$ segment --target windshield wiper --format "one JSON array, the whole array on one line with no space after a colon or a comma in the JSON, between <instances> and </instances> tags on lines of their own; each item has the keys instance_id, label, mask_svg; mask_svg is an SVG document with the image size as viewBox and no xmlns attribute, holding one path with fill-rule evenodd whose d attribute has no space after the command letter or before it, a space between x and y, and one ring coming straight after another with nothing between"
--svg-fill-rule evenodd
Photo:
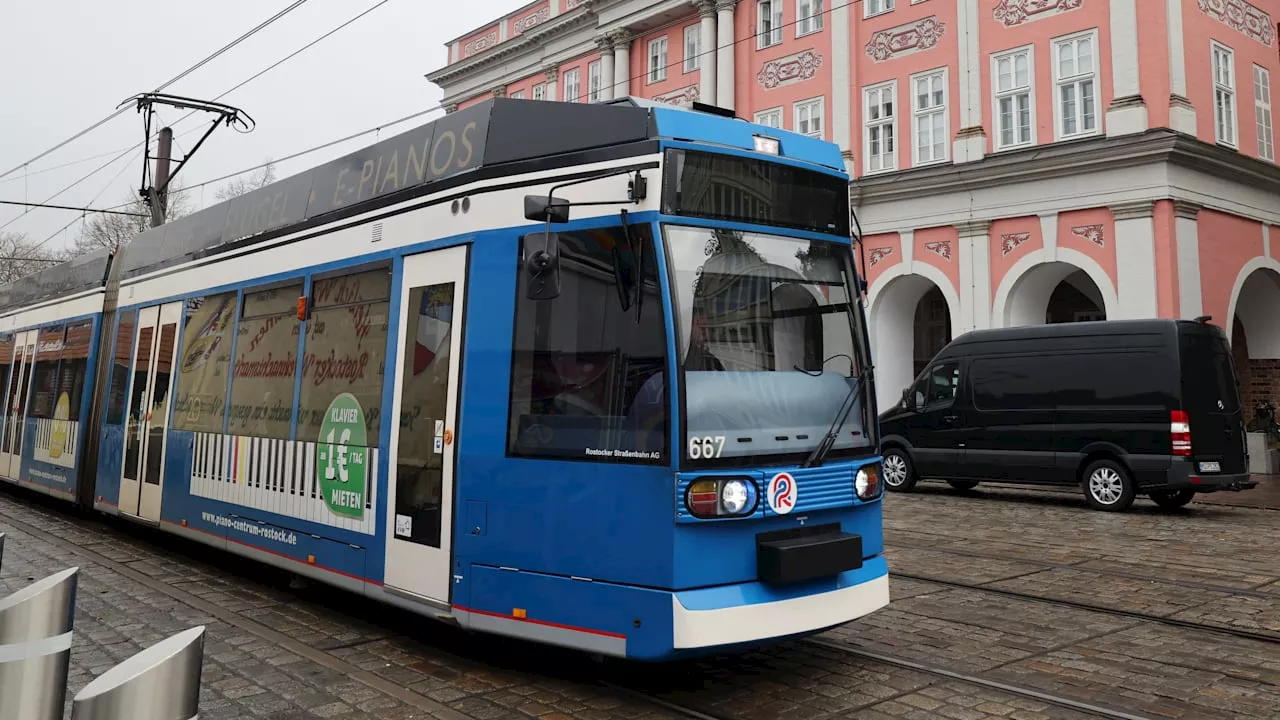
<instances>
[{"instance_id":1,"label":"windshield wiper","mask_svg":"<svg viewBox=\"0 0 1280 720\"><path fill-rule=\"evenodd\" d=\"M865 370L855 377L855 381L837 411L835 420L822 440L800 467L804 468L813 467L819 465L834 446L840 430L860 395L867 374Z\"/></svg>"}]
</instances>

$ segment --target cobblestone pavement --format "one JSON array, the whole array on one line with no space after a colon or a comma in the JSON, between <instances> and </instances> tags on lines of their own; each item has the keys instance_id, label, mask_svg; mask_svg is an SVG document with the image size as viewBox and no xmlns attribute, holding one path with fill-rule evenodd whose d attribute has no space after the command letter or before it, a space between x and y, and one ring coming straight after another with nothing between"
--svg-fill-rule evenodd
<instances>
[{"instance_id":1,"label":"cobblestone pavement","mask_svg":"<svg viewBox=\"0 0 1280 720\"><path fill-rule=\"evenodd\" d=\"M887 497L885 531L890 572L915 579L894 578L892 605L886 610L826 634L852 646L979 673L985 677L1153 717L1280 718L1280 522L1280 511L1207 504L1171 512L1138 503L1126 514L1098 513L1079 499L1045 492L996 489L960 492L922 484L918 493ZM1167 621L1208 626L1187 628ZM1232 636L1229 631L1249 632L1249 637Z\"/></svg>"},{"instance_id":2,"label":"cobblestone pavement","mask_svg":"<svg viewBox=\"0 0 1280 720\"><path fill-rule=\"evenodd\" d=\"M207 625L201 718L231 718L543 718L547 720L689 717L688 709L735 720L858 718L1068 720L1096 716L1017 688L1154 718L1280 718L1280 643L1161 622L1161 618L1280 634L1280 560L1273 543L1280 534L1280 512L1208 504L1172 514L1142 505L1123 515L1093 512L1080 499L1044 493L939 490L921 485L920 492L886 499L886 540L891 572L909 577L893 577L891 607L822 635L731 657L661 666L593 662L576 654L462 633L325 587L293 588L272 571L139 529L63 515L38 502L0 492L0 532L9 533L0 569L0 596L73 564L82 568L68 702L93 677L142 648L191 625ZM1143 613L1154 618L1118 615L1106 609Z\"/></svg>"}]
</instances>

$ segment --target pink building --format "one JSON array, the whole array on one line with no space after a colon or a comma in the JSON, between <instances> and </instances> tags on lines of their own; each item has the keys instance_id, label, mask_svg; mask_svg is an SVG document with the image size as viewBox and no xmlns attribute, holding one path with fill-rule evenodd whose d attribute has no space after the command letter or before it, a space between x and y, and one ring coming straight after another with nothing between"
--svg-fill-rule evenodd
<instances>
[{"instance_id":1,"label":"pink building","mask_svg":"<svg viewBox=\"0 0 1280 720\"><path fill-rule=\"evenodd\" d=\"M675 104L697 101L734 109L739 117L831 140L845 151L854 207L867 238L871 325L882 402L895 400L917 371L952 336L974 328L1106 318L1212 316L1232 337L1248 404L1263 396L1280 397L1280 181L1272 107L1275 77L1280 77L1279 0L551 0L540 0L448 44L447 65L426 77L443 88L446 104L459 108L497 95L584 103L630 94Z\"/></svg>"}]
</instances>

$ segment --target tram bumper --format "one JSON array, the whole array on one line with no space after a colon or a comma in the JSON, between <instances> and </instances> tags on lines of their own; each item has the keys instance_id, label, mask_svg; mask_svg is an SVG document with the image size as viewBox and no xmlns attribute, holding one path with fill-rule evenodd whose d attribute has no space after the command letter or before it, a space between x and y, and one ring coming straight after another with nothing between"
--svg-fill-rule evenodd
<instances>
[{"instance_id":1,"label":"tram bumper","mask_svg":"<svg viewBox=\"0 0 1280 720\"><path fill-rule=\"evenodd\" d=\"M762 581L676 592L672 594L673 628L673 648L676 652L703 649L725 650L740 645L771 641L818 632L856 619L889 605L888 565L882 555L863 560L858 567L832 576L784 585L771 584Z\"/></svg>"}]
</instances>

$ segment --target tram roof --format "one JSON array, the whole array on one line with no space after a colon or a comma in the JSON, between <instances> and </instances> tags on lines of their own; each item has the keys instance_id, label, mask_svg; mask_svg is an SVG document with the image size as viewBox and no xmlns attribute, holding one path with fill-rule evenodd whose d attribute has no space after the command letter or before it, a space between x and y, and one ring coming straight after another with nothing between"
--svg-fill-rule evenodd
<instances>
[{"instance_id":1,"label":"tram roof","mask_svg":"<svg viewBox=\"0 0 1280 720\"><path fill-rule=\"evenodd\" d=\"M0 287L0 312L103 287L111 262L118 263L122 280L266 240L265 234L273 236L484 178L594 161L582 156L600 153L600 159L628 156L625 146L665 139L713 143L721 148L754 149L754 138L762 127L697 107L691 111L639 98L627 97L591 104L495 98L443 116L421 126L135 236L114 259L105 249L52 267ZM779 155L843 172L843 161L836 145L785 130L766 128L768 134L782 139Z\"/></svg>"}]
</instances>

